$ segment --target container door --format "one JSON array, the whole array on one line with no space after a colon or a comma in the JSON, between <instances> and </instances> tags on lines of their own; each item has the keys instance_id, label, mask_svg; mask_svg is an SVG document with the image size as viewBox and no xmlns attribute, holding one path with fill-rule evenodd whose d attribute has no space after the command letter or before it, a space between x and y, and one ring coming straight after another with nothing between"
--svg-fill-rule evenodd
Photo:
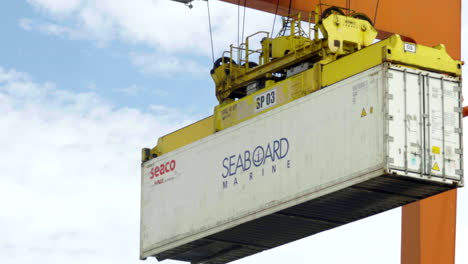
<instances>
[{"instance_id":1,"label":"container door","mask_svg":"<svg viewBox=\"0 0 468 264\"><path fill-rule=\"evenodd\" d=\"M441 75L432 73L423 75L425 96L425 117L426 157L425 170L426 174L447 179L459 180L462 175L462 139L461 92L461 88L457 80Z\"/></svg>"},{"instance_id":2,"label":"container door","mask_svg":"<svg viewBox=\"0 0 468 264\"><path fill-rule=\"evenodd\" d=\"M462 174L462 133L461 98L461 87L458 79L424 71L402 67L392 67L387 72L387 77L383 80L387 83L388 121L388 161L390 169L406 175L437 179L441 181L450 180L461 180Z\"/></svg>"},{"instance_id":3,"label":"container door","mask_svg":"<svg viewBox=\"0 0 468 264\"><path fill-rule=\"evenodd\" d=\"M388 70L386 79L388 90L387 98L388 106L388 113L387 117L388 123L388 159L390 168L410 173L422 174L423 168L424 150L424 132L423 121L424 117L423 112L424 105L422 96L423 92L423 85L421 81L421 76L412 70L403 68L402 70L392 69Z\"/></svg>"}]
</instances>

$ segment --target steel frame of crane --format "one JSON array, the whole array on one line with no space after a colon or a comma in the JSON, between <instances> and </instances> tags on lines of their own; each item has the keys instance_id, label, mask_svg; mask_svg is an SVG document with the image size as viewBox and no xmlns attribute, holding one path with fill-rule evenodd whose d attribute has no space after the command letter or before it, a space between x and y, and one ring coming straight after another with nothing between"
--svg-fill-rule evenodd
<instances>
[{"instance_id":1,"label":"steel frame of crane","mask_svg":"<svg viewBox=\"0 0 468 264\"><path fill-rule=\"evenodd\" d=\"M448 52L454 59L460 59L461 53L461 0L448 1L432 0L362 0L358 1L332 0L248 0L240 4L247 7L281 15L299 12L310 12L317 4L322 5L346 6L350 9L367 14L374 14L374 23L379 32L378 38L382 39L393 33L397 33L420 44L433 46L441 42L445 44ZM442 263L447 264L455 262L456 205L457 199L457 189L450 191L404 206L402 212L402 231L401 264L417 264ZM238 5L240 1L234 0L220 0Z\"/></svg>"}]
</instances>

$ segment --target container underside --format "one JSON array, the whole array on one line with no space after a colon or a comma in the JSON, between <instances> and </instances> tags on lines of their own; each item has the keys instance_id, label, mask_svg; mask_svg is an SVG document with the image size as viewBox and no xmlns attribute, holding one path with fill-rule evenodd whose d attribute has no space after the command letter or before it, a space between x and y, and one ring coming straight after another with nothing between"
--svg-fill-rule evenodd
<instances>
[{"instance_id":1,"label":"container underside","mask_svg":"<svg viewBox=\"0 0 468 264\"><path fill-rule=\"evenodd\" d=\"M349 187L344 189L277 212L192 242L154 255L158 260L171 259L186 261L193 263L205 263L209 264L226 263L306 237L324 231L392 209L454 188L455 186L391 175L384 175Z\"/></svg>"}]
</instances>

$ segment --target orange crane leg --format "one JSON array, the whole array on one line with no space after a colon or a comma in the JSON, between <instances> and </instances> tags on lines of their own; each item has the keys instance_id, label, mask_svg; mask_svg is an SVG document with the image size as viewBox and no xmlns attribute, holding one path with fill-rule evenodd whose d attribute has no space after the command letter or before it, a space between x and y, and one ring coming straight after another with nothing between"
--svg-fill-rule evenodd
<instances>
[{"instance_id":1,"label":"orange crane leg","mask_svg":"<svg viewBox=\"0 0 468 264\"><path fill-rule=\"evenodd\" d=\"M402 225L401 264L455 264L455 247L456 217L457 189L455 189L432 197L404 206L402 212Z\"/></svg>"}]
</instances>

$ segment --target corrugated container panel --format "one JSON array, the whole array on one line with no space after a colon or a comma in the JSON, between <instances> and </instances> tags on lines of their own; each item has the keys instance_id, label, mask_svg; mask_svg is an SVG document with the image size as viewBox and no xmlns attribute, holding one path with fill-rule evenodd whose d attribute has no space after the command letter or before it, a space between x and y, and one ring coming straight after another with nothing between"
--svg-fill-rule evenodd
<instances>
[{"instance_id":1,"label":"corrugated container panel","mask_svg":"<svg viewBox=\"0 0 468 264\"><path fill-rule=\"evenodd\" d=\"M225 263L388 210L463 185L461 126L461 92L459 79L394 65L383 64L242 123L142 164L141 239L141 259L151 256L161 259L175 259L199 263Z\"/></svg>"}]
</instances>

